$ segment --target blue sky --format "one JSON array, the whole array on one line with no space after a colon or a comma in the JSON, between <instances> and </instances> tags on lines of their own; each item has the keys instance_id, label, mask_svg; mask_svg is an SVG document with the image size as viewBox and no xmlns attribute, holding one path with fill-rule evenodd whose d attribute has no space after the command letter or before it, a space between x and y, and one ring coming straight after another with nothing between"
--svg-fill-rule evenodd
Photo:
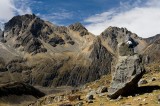
<instances>
[{"instance_id":1,"label":"blue sky","mask_svg":"<svg viewBox=\"0 0 160 106\"><path fill-rule=\"evenodd\" d=\"M119 0L34 0L34 2L30 4L30 5L32 9L33 13L39 14L40 17L48 19L53 22L57 23L58 24L67 25L72 23L79 22L83 23L83 20L86 18L95 14L101 13L114 7L118 7L120 4Z\"/></svg>"},{"instance_id":2,"label":"blue sky","mask_svg":"<svg viewBox=\"0 0 160 106\"><path fill-rule=\"evenodd\" d=\"M28 13L32 14L33 13L37 15L43 19L47 20L55 24L59 25L63 25L67 26L68 25L76 22L80 22L91 32L96 35L98 35L108 27L110 26L125 27L131 31L138 34L139 36L144 37L148 37L160 33L160 28L159 30L160 22L160 0L0 0L0 25L1 25L6 22L14 16L17 15L22 15Z\"/></svg>"}]
</instances>

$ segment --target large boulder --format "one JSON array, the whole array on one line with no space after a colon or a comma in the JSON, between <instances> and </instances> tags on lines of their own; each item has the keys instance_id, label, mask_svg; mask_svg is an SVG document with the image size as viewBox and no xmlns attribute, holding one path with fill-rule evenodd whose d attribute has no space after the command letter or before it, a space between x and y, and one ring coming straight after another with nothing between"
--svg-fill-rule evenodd
<instances>
[{"instance_id":1,"label":"large boulder","mask_svg":"<svg viewBox=\"0 0 160 106\"><path fill-rule=\"evenodd\" d=\"M141 78L143 75L145 71L144 67L143 66L141 57L137 54L134 54L132 50L131 49L127 49L129 50L127 51L123 51L127 53L125 54L124 52L122 56L121 54L123 53L120 53L120 56L118 58L118 63L117 63L111 84L108 90L108 97L112 98L110 99L115 99L119 97L120 95L122 96L127 95L132 92L138 87L138 83ZM123 49L121 50L118 51L120 52L125 49L122 48L124 47L126 48L127 46L124 46L124 44L121 44L119 47L119 49ZM129 48L129 45L128 47Z\"/></svg>"}]
</instances>

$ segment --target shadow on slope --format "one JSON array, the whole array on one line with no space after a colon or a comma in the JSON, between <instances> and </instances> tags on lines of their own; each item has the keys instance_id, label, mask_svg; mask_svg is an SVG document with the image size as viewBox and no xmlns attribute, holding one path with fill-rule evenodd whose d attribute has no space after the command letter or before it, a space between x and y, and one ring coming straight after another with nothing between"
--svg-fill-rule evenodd
<instances>
[{"instance_id":1,"label":"shadow on slope","mask_svg":"<svg viewBox=\"0 0 160 106\"><path fill-rule=\"evenodd\" d=\"M155 90L160 90L160 86L156 85L151 85L153 86L143 86L139 87L137 91L135 92L138 94L151 93Z\"/></svg>"},{"instance_id":2,"label":"shadow on slope","mask_svg":"<svg viewBox=\"0 0 160 106\"><path fill-rule=\"evenodd\" d=\"M123 95L123 96L127 97L128 96L133 96L138 95L136 94L142 95L146 93L151 93L155 90L160 90L160 86L156 85L151 85L153 86L142 86L137 88L133 91L127 94Z\"/></svg>"},{"instance_id":3,"label":"shadow on slope","mask_svg":"<svg viewBox=\"0 0 160 106\"><path fill-rule=\"evenodd\" d=\"M4 85L0 85L0 103L8 103L14 105L12 104L17 104L29 102L33 101L46 95L42 92L38 90L32 86L22 83L16 82L13 83L6 84Z\"/></svg>"},{"instance_id":4,"label":"shadow on slope","mask_svg":"<svg viewBox=\"0 0 160 106\"><path fill-rule=\"evenodd\" d=\"M1 86L0 89L0 97L11 95L31 95L37 98L39 98L45 96L45 94L33 87L29 85L23 83L15 82L16 83L6 84Z\"/></svg>"}]
</instances>

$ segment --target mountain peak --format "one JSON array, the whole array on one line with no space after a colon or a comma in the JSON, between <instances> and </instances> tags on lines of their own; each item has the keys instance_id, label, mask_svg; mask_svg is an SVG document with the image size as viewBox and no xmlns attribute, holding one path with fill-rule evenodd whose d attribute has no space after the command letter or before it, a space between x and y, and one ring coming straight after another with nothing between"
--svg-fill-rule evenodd
<instances>
[{"instance_id":1,"label":"mountain peak","mask_svg":"<svg viewBox=\"0 0 160 106\"><path fill-rule=\"evenodd\" d=\"M82 36L87 35L89 34L88 30L80 23L79 22L72 24L68 26L69 28L70 29L74 31L76 31L80 32L81 37Z\"/></svg>"},{"instance_id":2,"label":"mountain peak","mask_svg":"<svg viewBox=\"0 0 160 106\"><path fill-rule=\"evenodd\" d=\"M34 14L25 14L27 15L23 15L19 16L21 15L15 16L10 20L6 23L5 24L4 28L5 30L9 30L14 27L17 26L21 28L22 27L24 23L28 24L33 20L36 18L39 18Z\"/></svg>"},{"instance_id":3,"label":"mountain peak","mask_svg":"<svg viewBox=\"0 0 160 106\"><path fill-rule=\"evenodd\" d=\"M121 27L110 26L109 27L102 32L102 33L107 31L108 33L108 31L111 32L115 32L119 31L128 33L132 33L126 28L122 28L124 27L119 28Z\"/></svg>"}]
</instances>

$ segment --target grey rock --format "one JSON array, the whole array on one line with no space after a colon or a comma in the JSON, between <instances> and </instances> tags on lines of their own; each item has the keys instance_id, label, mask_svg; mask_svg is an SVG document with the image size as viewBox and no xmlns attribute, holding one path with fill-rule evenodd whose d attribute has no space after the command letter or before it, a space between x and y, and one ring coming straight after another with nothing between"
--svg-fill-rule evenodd
<instances>
[{"instance_id":1,"label":"grey rock","mask_svg":"<svg viewBox=\"0 0 160 106\"><path fill-rule=\"evenodd\" d=\"M150 58L148 55L144 57L145 59L144 60L145 64L149 64Z\"/></svg>"},{"instance_id":2,"label":"grey rock","mask_svg":"<svg viewBox=\"0 0 160 106\"><path fill-rule=\"evenodd\" d=\"M107 93L101 93L97 95L100 97L102 97L107 95Z\"/></svg>"},{"instance_id":3,"label":"grey rock","mask_svg":"<svg viewBox=\"0 0 160 106\"><path fill-rule=\"evenodd\" d=\"M89 54L88 55L89 58L91 62L89 66L85 67L83 67L79 65L76 65L72 68L71 66L71 72L69 73L65 73L70 75L69 79L67 80L67 84L70 85L78 86L78 84L84 84L88 82L95 81L95 80L100 78L100 76L108 74L108 73L111 69L111 66L112 56L108 51L101 43L99 40L95 40L93 44L93 45L90 46L91 50ZM60 78L63 79L64 79L64 84L66 84L66 82L65 78Z\"/></svg>"},{"instance_id":4,"label":"grey rock","mask_svg":"<svg viewBox=\"0 0 160 106\"><path fill-rule=\"evenodd\" d=\"M94 98L92 94L87 94L86 97L87 102L89 100L93 100Z\"/></svg>"},{"instance_id":5,"label":"grey rock","mask_svg":"<svg viewBox=\"0 0 160 106\"><path fill-rule=\"evenodd\" d=\"M65 44L64 40L60 37L55 37L49 40L51 41L47 42L52 45L54 47L58 44L62 45Z\"/></svg>"},{"instance_id":6,"label":"grey rock","mask_svg":"<svg viewBox=\"0 0 160 106\"><path fill-rule=\"evenodd\" d=\"M93 103L93 101L92 100L88 100L87 103Z\"/></svg>"},{"instance_id":7,"label":"grey rock","mask_svg":"<svg viewBox=\"0 0 160 106\"><path fill-rule=\"evenodd\" d=\"M134 49L131 47L129 47L131 46L125 43L123 43L119 45L119 51L118 51L120 56L127 56L135 54L134 53Z\"/></svg>"},{"instance_id":8,"label":"grey rock","mask_svg":"<svg viewBox=\"0 0 160 106\"><path fill-rule=\"evenodd\" d=\"M96 90L92 89L94 90L89 90L91 91L87 94L94 95L96 94Z\"/></svg>"},{"instance_id":9,"label":"grey rock","mask_svg":"<svg viewBox=\"0 0 160 106\"><path fill-rule=\"evenodd\" d=\"M145 79L141 79L138 83L138 85L147 84L149 82Z\"/></svg>"},{"instance_id":10,"label":"grey rock","mask_svg":"<svg viewBox=\"0 0 160 106\"><path fill-rule=\"evenodd\" d=\"M151 80L152 81L156 81L156 78L153 77Z\"/></svg>"},{"instance_id":11,"label":"grey rock","mask_svg":"<svg viewBox=\"0 0 160 106\"><path fill-rule=\"evenodd\" d=\"M118 101L124 98L120 95L116 100Z\"/></svg>"},{"instance_id":12,"label":"grey rock","mask_svg":"<svg viewBox=\"0 0 160 106\"><path fill-rule=\"evenodd\" d=\"M102 86L98 88L97 91L98 95L100 93L104 93L108 91L108 88L106 86Z\"/></svg>"},{"instance_id":13,"label":"grey rock","mask_svg":"<svg viewBox=\"0 0 160 106\"><path fill-rule=\"evenodd\" d=\"M138 86L138 82L142 77L145 72L145 70L143 66L141 57L140 56L136 54L134 55L128 56L128 54L125 55L127 56L119 56L119 57L116 67L111 84L108 90L108 97L112 98L110 99L115 99L119 97L121 94L121 96L126 95L134 91Z\"/></svg>"}]
</instances>

